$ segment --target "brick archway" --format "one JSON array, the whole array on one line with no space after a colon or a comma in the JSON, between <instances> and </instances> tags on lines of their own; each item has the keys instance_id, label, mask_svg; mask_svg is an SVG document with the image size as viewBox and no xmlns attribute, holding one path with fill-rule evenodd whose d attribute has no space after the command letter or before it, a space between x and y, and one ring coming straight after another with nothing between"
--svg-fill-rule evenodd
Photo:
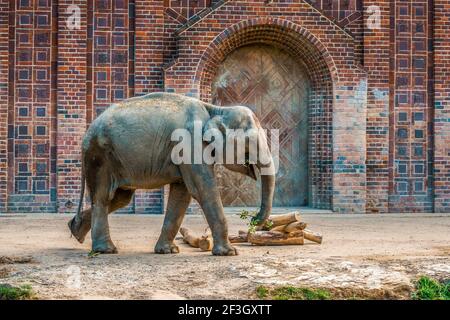
<instances>
[{"instance_id":1,"label":"brick archway","mask_svg":"<svg viewBox=\"0 0 450 320\"><path fill-rule=\"evenodd\" d=\"M303 65L310 78L311 84L311 89L308 107L308 114L309 130L308 134L309 200L309 205L316 208L332 209L333 169L332 132L333 86L338 80L336 69L332 58L326 49L318 39L304 28L287 20L264 18L258 18L240 22L226 29L214 39L203 53L198 63L193 85L202 100L211 102L211 84L220 65L231 52L243 46L254 44L266 44L282 49Z\"/></svg>"},{"instance_id":2,"label":"brick archway","mask_svg":"<svg viewBox=\"0 0 450 320\"><path fill-rule=\"evenodd\" d=\"M242 21L231 26L220 33L214 39L203 53L197 66L193 83L193 87L197 87L201 99L209 100L211 92L210 84L219 64L223 61L228 54L237 48L247 45L257 43L263 43L273 45L285 50L304 64L308 71L313 82L320 83L330 82L335 84L338 80L338 74L333 59L319 39L303 27L290 21L282 19L274 19L263 17Z\"/></svg>"}]
</instances>

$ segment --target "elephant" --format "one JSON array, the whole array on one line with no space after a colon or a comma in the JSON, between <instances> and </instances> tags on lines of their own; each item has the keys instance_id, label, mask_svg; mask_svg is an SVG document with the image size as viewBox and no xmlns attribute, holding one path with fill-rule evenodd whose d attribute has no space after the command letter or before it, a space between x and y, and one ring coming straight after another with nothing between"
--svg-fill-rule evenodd
<instances>
[{"instance_id":1,"label":"elephant","mask_svg":"<svg viewBox=\"0 0 450 320\"><path fill-rule=\"evenodd\" d=\"M258 152L268 157L269 161L264 163L258 161L248 162L249 144L245 145L246 163L223 163L225 168L249 176L257 181L257 173L264 168L273 167L273 158L270 153L266 134L256 116L248 107L240 106L222 107L207 103L195 98L173 93L158 92L124 100L111 105L91 123L82 140L81 155L81 192L77 214L68 222L72 235L82 244L86 235L91 229L92 253L117 253L117 249L111 240L108 221L108 214L128 205L136 189L154 189L169 184L170 188L167 206L161 233L154 249L155 253L179 253L179 248L173 243L192 198L197 200L204 213L212 234L213 242L212 254L224 256L236 255L238 251L229 243L227 223L216 180L214 167L218 163L173 163L172 152L177 143L171 138L174 131L181 128L190 133L194 133L195 123L201 123L203 132L207 129L217 130L225 139L230 129L242 129L244 133L257 128ZM275 173L261 175L261 204L258 214L253 218L256 225L262 225L271 213L275 184ZM86 187L91 207L83 211L83 198ZM200 148L205 147L203 140Z\"/></svg>"}]
</instances>

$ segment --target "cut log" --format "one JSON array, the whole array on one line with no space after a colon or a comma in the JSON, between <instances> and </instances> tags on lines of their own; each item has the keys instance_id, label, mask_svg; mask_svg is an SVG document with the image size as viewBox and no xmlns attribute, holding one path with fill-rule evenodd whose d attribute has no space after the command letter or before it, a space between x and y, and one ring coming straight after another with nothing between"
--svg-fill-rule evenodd
<instances>
[{"instance_id":1,"label":"cut log","mask_svg":"<svg viewBox=\"0 0 450 320\"><path fill-rule=\"evenodd\" d=\"M199 248L203 251L211 251L213 246L213 241L209 235L207 236L202 236L199 240Z\"/></svg>"},{"instance_id":2,"label":"cut log","mask_svg":"<svg viewBox=\"0 0 450 320\"><path fill-rule=\"evenodd\" d=\"M189 229L185 228L181 227L183 228L180 228L180 233L181 233L183 237L183 241L193 247L198 248L199 248L199 244L200 238L193 235Z\"/></svg>"},{"instance_id":3,"label":"cut log","mask_svg":"<svg viewBox=\"0 0 450 320\"><path fill-rule=\"evenodd\" d=\"M267 245L304 245L303 231L299 231L289 234L281 232L275 231L256 231L248 234L248 241L253 244L262 246Z\"/></svg>"},{"instance_id":4,"label":"cut log","mask_svg":"<svg viewBox=\"0 0 450 320\"><path fill-rule=\"evenodd\" d=\"M270 229L280 226L285 225L298 221L300 221L300 213L298 212L291 212L291 213L276 215L270 215L268 221L271 225Z\"/></svg>"},{"instance_id":5,"label":"cut log","mask_svg":"<svg viewBox=\"0 0 450 320\"><path fill-rule=\"evenodd\" d=\"M232 243L243 243L248 242L248 233L249 232L240 230L238 233L238 235L230 235L229 237L229 241Z\"/></svg>"},{"instance_id":6,"label":"cut log","mask_svg":"<svg viewBox=\"0 0 450 320\"><path fill-rule=\"evenodd\" d=\"M312 231L308 229L304 229L303 231L303 235L305 239L315 242L319 244L323 243L322 242L322 235L319 233Z\"/></svg>"},{"instance_id":7,"label":"cut log","mask_svg":"<svg viewBox=\"0 0 450 320\"><path fill-rule=\"evenodd\" d=\"M280 225L282 226L277 226L269 229L271 230L269 231L273 231L280 232L284 233L284 228L285 230L286 225Z\"/></svg>"},{"instance_id":8,"label":"cut log","mask_svg":"<svg viewBox=\"0 0 450 320\"><path fill-rule=\"evenodd\" d=\"M248 242L248 238L246 234L244 235L229 235L229 239L230 243L243 243Z\"/></svg>"},{"instance_id":9,"label":"cut log","mask_svg":"<svg viewBox=\"0 0 450 320\"><path fill-rule=\"evenodd\" d=\"M288 224L284 229L284 232L289 233L295 232L300 230L304 230L307 226L307 224L303 222L299 221Z\"/></svg>"},{"instance_id":10,"label":"cut log","mask_svg":"<svg viewBox=\"0 0 450 320\"><path fill-rule=\"evenodd\" d=\"M277 231L286 233L290 233L305 229L307 226L307 224L303 222L297 221L295 222L293 222L287 225L283 225L275 227L270 229L270 231Z\"/></svg>"},{"instance_id":11,"label":"cut log","mask_svg":"<svg viewBox=\"0 0 450 320\"><path fill-rule=\"evenodd\" d=\"M192 233L189 229L185 228L181 227L183 228L180 228L180 233L181 233L183 237L183 241L191 246L196 248L200 248L203 251L211 251L213 246L213 241L209 235L204 235L200 237L197 236Z\"/></svg>"},{"instance_id":12,"label":"cut log","mask_svg":"<svg viewBox=\"0 0 450 320\"><path fill-rule=\"evenodd\" d=\"M248 231L239 230L238 234L240 234L238 235L244 237L248 238Z\"/></svg>"}]
</instances>

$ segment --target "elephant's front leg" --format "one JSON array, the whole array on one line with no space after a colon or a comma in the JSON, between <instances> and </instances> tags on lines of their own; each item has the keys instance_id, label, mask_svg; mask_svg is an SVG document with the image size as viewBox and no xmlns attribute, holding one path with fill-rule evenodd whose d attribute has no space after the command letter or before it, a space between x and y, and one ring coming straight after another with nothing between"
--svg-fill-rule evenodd
<instances>
[{"instance_id":1,"label":"elephant's front leg","mask_svg":"<svg viewBox=\"0 0 450 320\"><path fill-rule=\"evenodd\" d=\"M227 222L224 213L220 193L217 187L213 166L205 165L182 165L180 167L185 184L191 194L199 203L204 212L207 221L212 233L214 245L212 251L213 255L219 255L223 256L228 255L238 255L237 250L229 243Z\"/></svg>"},{"instance_id":2,"label":"elephant's front leg","mask_svg":"<svg viewBox=\"0 0 450 320\"><path fill-rule=\"evenodd\" d=\"M170 185L170 190L167 210L159 239L155 247L155 253L167 254L168 253L179 253L179 249L173 242L183 220L186 210L188 207L191 200L191 196L183 183L175 183Z\"/></svg>"}]
</instances>

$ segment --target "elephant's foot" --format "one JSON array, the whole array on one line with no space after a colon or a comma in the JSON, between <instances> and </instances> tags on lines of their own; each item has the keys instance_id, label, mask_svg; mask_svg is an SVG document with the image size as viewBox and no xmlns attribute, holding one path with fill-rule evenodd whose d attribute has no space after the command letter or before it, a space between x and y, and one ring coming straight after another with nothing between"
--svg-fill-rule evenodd
<instances>
[{"instance_id":1,"label":"elephant's foot","mask_svg":"<svg viewBox=\"0 0 450 320\"><path fill-rule=\"evenodd\" d=\"M155 247L154 251L158 254L165 254L178 253L180 252L178 246L174 245L176 244L165 242L158 242Z\"/></svg>"},{"instance_id":2,"label":"elephant's foot","mask_svg":"<svg viewBox=\"0 0 450 320\"><path fill-rule=\"evenodd\" d=\"M232 246L230 244L226 244L222 245L220 244L216 244L213 246L212 253L213 255L222 256L233 256L238 255L238 251Z\"/></svg>"},{"instance_id":3,"label":"elephant's foot","mask_svg":"<svg viewBox=\"0 0 450 320\"><path fill-rule=\"evenodd\" d=\"M76 238L79 243L83 243L87 234L89 231L91 227L90 216L88 220L83 217L75 216L68 223L68 225L72 235Z\"/></svg>"},{"instance_id":4,"label":"elephant's foot","mask_svg":"<svg viewBox=\"0 0 450 320\"><path fill-rule=\"evenodd\" d=\"M107 240L109 241L94 242L92 246L92 251L93 253L110 254L117 254L118 252L117 248L115 246L111 240Z\"/></svg>"}]
</instances>

